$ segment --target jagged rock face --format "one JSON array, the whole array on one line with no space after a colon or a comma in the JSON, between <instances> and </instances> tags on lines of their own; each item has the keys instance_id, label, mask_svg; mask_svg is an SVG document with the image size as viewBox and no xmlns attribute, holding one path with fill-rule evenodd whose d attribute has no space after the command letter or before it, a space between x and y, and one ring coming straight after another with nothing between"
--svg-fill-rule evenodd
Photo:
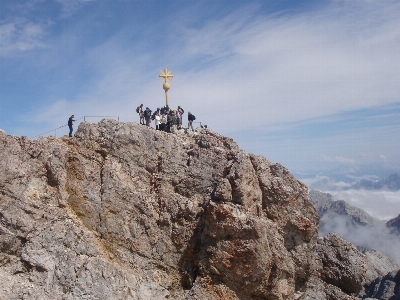
<instances>
[{"instance_id":1,"label":"jagged rock face","mask_svg":"<svg viewBox=\"0 0 400 300\"><path fill-rule=\"evenodd\" d=\"M400 213L397 217L390 220L386 223L386 225L391 231L391 232L400 236Z\"/></svg>"},{"instance_id":2,"label":"jagged rock face","mask_svg":"<svg viewBox=\"0 0 400 300\"><path fill-rule=\"evenodd\" d=\"M398 259L398 246L400 242L398 235L394 235L394 227L390 227L391 231L385 227L385 223L372 217L366 212L358 208L349 205L343 201L335 201L332 195L313 190L309 192L310 200L314 205L321 217L320 222L319 235L323 236L331 232L336 232L343 238L357 245L358 250L367 255L369 266L367 273L367 281L372 280L379 276L382 276L390 272L400 268L398 264L393 259ZM383 252L392 257L392 259L381 253L371 249L373 248ZM386 224L387 227L392 222L397 219L393 219Z\"/></svg>"},{"instance_id":3,"label":"jagged rock face","mask_svg":"<svg viewBox=\"0 0 400 300\"><path fill-rule=\"evenodd\" d=\"M306 186L298 181L281 165L272 163L262 157L246 154L230 139L204 130L195 135L169 134L135 124L104 120L98 124L81 123L74 138L43 138L33 141L0 133L0 299L80 299L84 298L107 299L294 299L295 295L307 295L327 284L316 278L315 253L313 249L317 234L319 217L308 199ZM331 294L343 294L339 288L331 287ZM310 287L310 281L319 282L323 285ZM343 287L348 291L354 291L352 285Z\"/></svg>"},{"instance_id":4,"label":"jagged rock face","mask_svg":"<svg viewBox=\"0 0 400 300\"><path fill-rule=\"evenodd\" d=\"M362 226L373 225L379 222L363 210L353 206L349 204L342 200L335 200L332 195L320 192L315 190L312 190L309 192L310 200L316 208L318 213L321 218L327 214L337 214L348 218L348 222L352 225L358 225Z\"/></svg>"},{"instance_id":5,"label":"jagged rock face","mask_svg":"<svg viewBox=\"0 0 400 300\"><path fill-rule=\"evenodd\" d=\"M400 269L400 265L399 265L387 256L380 252L375 250L362 247L356 247L360 252L366 255L368 262L368 268L365 276L366 278L365 282L367 283L371 282L377 278L377 277L381 277L393 271L396 271Z\"/></svg>"},{"instance_id":6,"label":"jagged rock face","mask_svg":"<svg viewBox=\"0 0 400 300\"><path fill-rule=\"evenodd\" d=\"M400 271L393 271L384 276L379 277L377 278L369 284L365 285L364 289L360 292L358 296L363 299L370 300L400 300Z\"/></svg>"},{"instance_id":7,"label":"jagged rock face","mask_svg":"<svg viewBox=\"0 0 400 300\"><path fill-rule=\"evenodd\" d=\"M361 288L364 281L368 265L367 257L358 251L354 245L342 239L335 233L332 233L327 236L319 238L315 246L315 249L320 261L319 264L319 268L320 278L327 283L331 284L340 288L349 294L358 292Z\"/></svg>"},{"instance_id":8,"label":"jagged rock face","mask_svg":"<svg viewBox=\"0 0 400 300\"><path fill-rule=\"evenodd\" d=\"M390 175L385 179L373 182L373 181L363 179L352 186L350 187L353 189L357 189L378 190L385 190L396 191L400 189L400 173L395 173Z\"/></svg>"},{"instance_id":9,"label":"jagged rock face","mask_svg":"<svg viewBox=\"0 0 400 300\"><path fill-rule=\"evenodd\" d=\"M294 299L298 300L335 300L339 299L342 300L355 300L359 299L354 296L346 294L339 288L333 285L327 283L316 277L312 277L307 283L307 288L305 292L299 295L301 296Z\"/></svg>"}]
</instances>

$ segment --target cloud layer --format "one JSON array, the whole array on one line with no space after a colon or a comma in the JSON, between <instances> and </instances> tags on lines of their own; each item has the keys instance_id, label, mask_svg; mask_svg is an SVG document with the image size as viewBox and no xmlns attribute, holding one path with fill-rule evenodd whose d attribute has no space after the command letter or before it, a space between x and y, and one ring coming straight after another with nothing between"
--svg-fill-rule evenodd
<instances>
[{"instance_id":1,"label":"cloud layer","mask_svg":"<svg viewBox=\"0 0 400 300\"><path fill-rule=\"evenodd\" d=\"M398 216L400 213L400 191L395 192L379 191L351 190L346 191L334 191L328 192L338 199L343 200L352 205L360 208L366 211L372 216L382 220L388 220Z\"/></svg>"},{"instance_id":2,"label":"cloud layer","mask_svg":"<svg viewBox=\"0 0 400 300\"><path fill-rule=\"evenodd\" d=\"M333 213L327 213L321 218L320 223L324 225L319 228L319 236L325 236L331 232L336 232L344 239L358 246L361 246L380 251L395 261L400 264L400 252L397 250L400 249L400 237L397 236L390 233L389 229L383 223L372 226L365 226L367 227L352 225L346 217Z\"/></svg>"}]
</instances>

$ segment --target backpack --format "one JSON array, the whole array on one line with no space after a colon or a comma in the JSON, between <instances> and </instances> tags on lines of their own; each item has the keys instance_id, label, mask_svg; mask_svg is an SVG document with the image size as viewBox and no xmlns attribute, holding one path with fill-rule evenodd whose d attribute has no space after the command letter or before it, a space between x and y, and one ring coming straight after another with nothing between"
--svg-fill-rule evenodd
<instances>
[{"instance_id":1,"label":"backpack","mask_svg":"<svg viewBox=\"0 0 400 300\"><path fill-rule=\"evenodd\" d=\"M171 124L176 125L177 124L177 120L176 116L172 116L171 119Z\"/></svg>"},{"instance_id":2,"label":"backpack","mask_svg":"<svg viewBox=\"0 0 400 300\"><path fill-rule=\"evenodd\" d=\"M136 109L136 112L139 113L140 107L139 105Z\"/></svg>"},{"instance_id":3,"label":"backpack","mask_svg":"<svg viewBox=\"0 0 400 300\"><path fill-rule=\"evenodd\" d=\"M192 121L196 120L196 118L192 113Z\"/></svg>"},{"instance_id":4,"label":"backpack","mask_svg":"<svg viewBox=\"0 0 400 300\"><path fill-rule=\"evenodd\" d=\"M147 118L149 118L151 114L151 111L147 109L146 109L144 113L144 117Z\"/></svg>"}]
</instances>

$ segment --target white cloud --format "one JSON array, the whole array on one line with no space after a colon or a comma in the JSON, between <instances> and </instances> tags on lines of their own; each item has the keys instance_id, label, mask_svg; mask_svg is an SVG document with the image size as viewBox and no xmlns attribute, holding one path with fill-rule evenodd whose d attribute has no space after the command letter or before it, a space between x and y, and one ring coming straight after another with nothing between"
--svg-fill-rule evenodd
<instances>
[{"instance_id":1,"label":"white cloud","mask_svg":"<svg viewBox=\"0 0 400 300\"><path fill-rule=\"evenodd\" d=\"M331 162L335 160L333 159L329 156L324 155L322 154L321 156L324 161L326 161Z\"/></svg>"},{"instance_id":2,"label":"white cloud","mask_svg":"<svg viewBox=\"0 0 400 300\"><path fill-rule=\"evenodd\" d=\"M343 156L336 156L335 159L337 162L345 164L354 164L355 162L355 160L353 159L347 158Z\"/></svg>"},{"instance_id":3,"label":"white cloud","mask_svg":"<svg viewBox=\"0 0 400 300\"><path fill-rule=\"evenodd\" d=\"M209 22L203 27L183 31L182 39L188 41L180 53L179 59L185 60L203 55L205 61L211 61L210 66L202 70L188 71L175 79L182 82L179 93L190 97L195 101L202 102L202 106L223 109L233 115L219 126L224 130L254 125L250 123L246 124L235 122L238 117L245 119L256 118L258 124L265 125L274 123L301 120L328 115L342 111L364 108L391 102L398 101L399 88L394 78L400 78L400 71L396 66L400 61L397 52L400 41L398 37L398 29L400 22L393 11L399 11L399 5L393 5L392 11L378 6L374 12L362 6L351 11L341 10L325 10L301 15L281 16L252 16L251 9L241 14L233 14L220 20Z\"/></svg>"},{"instance_id":4,"label":"white cloud","mask_svg":"<svg viewBox=\"0 0 400 300\"><path fill-rule=\"evenodd\" d=\"M400 42L398 31L400 23L395 12L400 12L400 6L391 2L389 7L375 5L373 11L369 5L359 3L359 7L327 7L318 11L294 15L277 14L259 15L252 5L224 17L208 21L199 27L192 27L185 23L187 18L176 18L173 23L173 32L169 32L164 54L170 63L156 68L169 67L174 73L174 81L170 90L171 102L184 101L193 107L205 122L212 124L217 131L221 132L307 119L325 116L347 110L359 109L396 101L400 90L396 78L400 78L398 49ZM118 48L126 41L126 36L116 34L103 48L106 52L101 63L111 73L118 71L122 62ZM145 71L146 67L141 60L142 54L139 59L132 59L125 63L135 67L137 71ZM220 118L220 110L231 116L222 122L214 122ZM110 89L115 81L106 74L102 81L111 80L107 85ZM128 72L118 76L126 81L132 73ZM238 119L256 120L256 122L237 122ZM71 6L78 5L79 1L74 1ZM93 90L97 85L88 88Z\"/></svg>"},{"instance_id":5,"label":"white cloud","mask_svg":"<svg viewBox=\"0 0 400 300\"><path fill-rule=\"evenodd\" d=\"M353 182L356 182L361 180L378 181L380 178L378 176L374 175L370 175L366 174L359 176L353 176L348 174L347 177L353 180Z\"/></svg>"},{"instance_id":6,"label":"white cloud","mask_svg":"<svg viewBox=\"0 0 400 300\"><path fill-rule=\"evenodd\" d=\"M54 118L55 115L58 119L58 123L60 118L63 114L65 117L65 113L68 109L70 103L67 100L63 99L59 99L49 106L47 110L44 111L37 115L33 116L34 121L39 122L48 119Z\"/></svg>"},{"instance_id":7,"label":"white cloud","mask_svg":"<svg viewBox=\"0 0 400 300\"><path fill-rule=\"evenodd\" d=\"M54 0L57 2L61 4L62 6L62 13L61 17L66 18L67 18L73 15L78 9L82 7L83 4L88 2L97 1L95 0Z\"/></svg>"},{"instance_id":8,"label":"white cloud","mask_svg":"<svg viewBox=\"0 0 400 300\"><path fill-rule=\"evenodd\" d=\"M327 156L322 154L321 156L324 161L331 162L337 162L343 164L354 164L356 161L353 159L347 158L343 156L335 156L333 159L331 156Z\"/></svg>"},{"instance_id":9,"label":"white cloud","mask_svg":"<svg viewBox=\"0 0 400 300\"><path fill-rule=\"evenodd\" d=\"M400 253L398 250L400 247L400 239L398 236L391 234L389 229L383 224L376 224L373 226L358 226L352 223L350 219L345 216L334 213L330 213L323 215L320 221L321 226L319 230L319 235L324 236L331 232L336 232L344 239L358 246L362 246L377 250L385 254L396 262L400 264Z\"/></svg>"},{"instance_id":10,"label":"white cloud","mask_svg":"<svg viewBox=\"0 0 400 300\"><path fill-rule=\"evenodd\" d=\"M42 48L46 46L43 40L45 33L44 27L40 24L35 24L30 22L20 21L17 22L12 22L4 23L0 25L0 56L4 56L12 54L16 51L26 51L31 50L37 48Z\"/></svg>"},{"instance_id":11,"label":"white cloud","mask_svg":"<svg viewBox=\"0 0 400 300\"><path fill-rule=\"evenodd\" d=\"M345 191L330 191L328 192L340 200L343 200L352 205L360 208L364 210L374 217L383 220L388 220L392 218L397 217L400 213L400 191L395 192L381 191L352 190L351 190Z\"/></svg>"}]
</instances>

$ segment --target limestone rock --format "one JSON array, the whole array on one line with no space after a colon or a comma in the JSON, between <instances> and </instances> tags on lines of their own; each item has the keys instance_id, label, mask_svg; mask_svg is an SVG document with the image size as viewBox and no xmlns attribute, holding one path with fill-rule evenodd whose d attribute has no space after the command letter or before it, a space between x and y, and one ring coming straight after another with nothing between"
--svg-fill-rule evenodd
<instances>
[{"instance_id":1,"label":"limestone rock","mask_svg":"<svg viewBox=\"0 0 400 300\"><path fill-rule=\"evenodd\" d=\"M203 129L190 134L183 133L169 134L132 123L122 123L112 120L103 120L99 124L81 123L73 138L42 138L32 141L24 137L13 137L0 132L0 299L241 299L292 299L323 294L326 299L355 292L366 271L361 265L366 259L350 246L333 237L316 242L319 218L315 209L308 200L307 187L298 181L282 166L241 150L233 140Z\"/></svg>"},{"instance_id":2,"label":"limestone rock","mask_svg":"<svg viewBox=\"0 0 400 300\"><path fill-rule=\"evenodd\" d=\"M366 280L364 281L368 283L374 280L378 277L381 277L393 271L396 271L400 269L400 265L399 265L388 257L378 251L371 249L367 249L364 251L359 251L366 255L368 262L368 267L366 275Z\"/></svg>"},{"instance_id":3,"label":"limestone rock","mask_svg":"<svg viewBox=\"0 0 400 300\"><path fill-rule=\"evenodd\" d=\"M319 259L319 267L317 263L316 271L320 274L320 278L327 283L338 287L347 293L356 293L360 290L365 279L368 264L366 256L358 251L356 247L350 243L342 239L335 233L332 233L325 237L319 238L315 246L315 250Z\"/></svg>"},{"instance_id":4,"label":"limestone rock","mask_svg":"<svg viewBox=\"0 0 400 300\"><path fill-rule=\"evenodd\" d=\"M354 300L359 299L354 296L344 293L341 289L333 285L327 283L316 277L312 277L307 283L307 288L304 293L299 293L297 297L293 298L296 300L329 300L333 299L348 300Z\"/></svg>"},{"instance_id":5,"label":"limestone rock","mask_svg":"<svg viewBox=\"0 0 400 300\"><path fill-rule=\"evenodd\" d=\"M369 284L367 284L364 288L359 294L358 296L363 299L376 300L400 300L400 271L393 271L384 276L377 278Z\"/></svg>"}]
</instances>

